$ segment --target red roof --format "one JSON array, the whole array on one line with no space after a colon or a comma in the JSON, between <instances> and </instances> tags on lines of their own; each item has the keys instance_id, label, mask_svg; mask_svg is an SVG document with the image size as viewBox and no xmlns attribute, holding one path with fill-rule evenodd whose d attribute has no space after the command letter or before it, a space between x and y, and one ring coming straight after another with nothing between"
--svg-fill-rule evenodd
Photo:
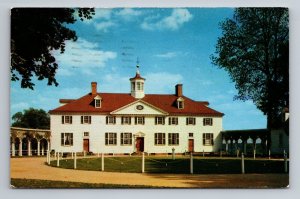
<instances>
[{"instance_id":1,"label":"red roof","mask_svg":"<svg viewBox=\"0 0 300 199\"><path fill-rule=\"evenodd\" d=\"M136 73L136 76L132 78L130 78L130 80L134 80L138 79L145 80L145 78L141 77L139 73Z\"/></svg>"},{"instance_id":2,"label":"red roof","mask_svg":"<svg viewBox=\"0 0 300 199\"><path fill-rule=\"evenodd\" d=\"M139 100L133 97L128 93L99 93L93 95L90 93L76 100L71 101L67 104L59 107L50 111L50 114L73 113L92 113L107 114L122 107ZM141 100L146 102L172 115L197 115L218 116L222 116L225 114L212 109L207 106L207 102L198 102L190 99L184 96L180 97L184 99L184 109L178 109L176 105L176 101L178 98L178 96L170 94L169 95L153 94L147 94ZM94 108L94 99L98 94L102 99L101 108Z\"/></svg>"}]
</instances>

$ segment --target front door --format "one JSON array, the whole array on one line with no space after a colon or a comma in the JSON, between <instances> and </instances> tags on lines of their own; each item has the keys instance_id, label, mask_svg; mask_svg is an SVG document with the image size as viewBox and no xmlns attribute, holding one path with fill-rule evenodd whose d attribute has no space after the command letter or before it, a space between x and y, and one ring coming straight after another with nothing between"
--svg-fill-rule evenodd
<instances>
[{"instance_id":1,"label":"front door","mask_svg":"<svg viewBox=\"0 0 300 199\"><path fill-rule=\"evenodd\" d=\"M144 137L137 137L136 140L136 152L143 152L144 150Z\"/></svg>"},{"instance_id":2,"label":"front door","mask_svg":"<svg viewBox=\"0 0 300 199\"><path fill-rule=\"evenodd\" d=\"M193 139L189 139L188 142L188 146L189 152L194 152L194 140Z\"/></svg>"},{"instance_id":3,"label":"front door","mask_svg":"<svg viewBox=\"0 0 300 199\"><path fill-rule=\"evenodd\" d=\"M89 139L84 139L83 142L83 149L85 152L89 152Z\"/></svg>"}]
</instances>

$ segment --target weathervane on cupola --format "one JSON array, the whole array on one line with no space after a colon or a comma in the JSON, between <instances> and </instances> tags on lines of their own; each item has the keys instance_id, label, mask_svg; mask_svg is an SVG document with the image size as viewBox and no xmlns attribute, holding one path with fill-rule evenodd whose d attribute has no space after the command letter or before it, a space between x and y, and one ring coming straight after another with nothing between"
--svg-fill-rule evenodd
<instances>
[{"instance_id":1,"label":"weathervane on cupola","mask_svg":"<svg viewBox=\"0 0 300 199\"><path fill-rule=\"evenodd\" d=\"M131 87L131 96L134 96L132 97L140 99L143 98L145 95L144 90L144 86L145 78L144 78L140 76L139 65L139 59L137 56L136 73L135 77L131 78L130 77Z\"/></svg>"}]
</instances>

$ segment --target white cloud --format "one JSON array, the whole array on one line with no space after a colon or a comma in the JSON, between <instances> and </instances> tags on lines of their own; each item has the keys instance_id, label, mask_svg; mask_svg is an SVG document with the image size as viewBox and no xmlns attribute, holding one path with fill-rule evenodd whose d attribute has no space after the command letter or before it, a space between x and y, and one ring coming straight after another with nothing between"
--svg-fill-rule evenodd
<instances>
[{"instance_id":1,"label":"white cloud","mask_svg":"<svg viewBox=\"0 0 300 199\"><path fill-rule=\"evenodd\" d=\"M158 54L154 55L155 57L164 58L172 58L176 56L178 54L175 52L165 52L167 53Z\"/></svg>"},{"instance_id":2,"label":"white cloud","mask_svg":"<svg viewBox=\"0 0 300 199\"><path fill-rule=\"evenodd\" d=\"M94 25L96 29L96 30L105 32L109 32L107 31L112 27L117 26L117 24L111 21L106 21L102 22L98 22L100 23L95 22Z\"/></svg>"},{"instance_id":3,"label":"white cloud","mask_svg":"<svg viewBox=\"0 0 300 199\"><path fill-rule=\"evenodd\" d=\"M130 21L143 14L141 13L143 12L130 8L125 8L115 13L116 15L117 16L118 16L127 21Z\"/></svg>"},{"instance_id":4,"label":"white cloud","mask_svg":"<svg viewBox=\"0 0 300 199\"><path fill-rule=\"evenodd\" d=\"M82 21L82 22L86 24L90 24L94 22L96 20L101 19L110 20L112 15L112 10L110 9L95 9L95 15L92 15L92 19L88 20L86 20L86 19ZM79 16L78 18L77 16L77 20L80 20ZM75 15L78 16L78 14Z\"/></svg>"},{"instance_id":5,"label":"white cloud","mask_svg":"<svg viewBox=\"0 0 300 199\"><path fill-rule=\"evenodd\" d=\"M79 38L76 42L70 41L66 41L66 48L65 52L61 55L58 51L54 51L54 55L57 60L58 64L60 65L60 69L58 71L58 75L64 76L62 75L68 76L72 75L71 69L77 69L86 74L91 74L87 71L93 68L101 68L105 67L107 61L117 58L117 52L98 50L98 44L96 43L89 42L81 38Z\"/></svg>"},{"instance_id":6,"label":"white cloud","mask_svg":"<svg viewBox=\"0 0 300 199\"><path fill-rule=\"evenodd\" d=\"M182 83L183 79L183 77L179 74L173 74L165 72L160 72L162 73L150 73L145 75L146 80L145 85L145 92L148 93L159 93L163 94L170 93L174 93L175 91L175 85L179 83Z\"/></svg>"},{"instance_id":7,"label":"white cloud","mask_svg":"<svg viewBox=\"0 0 300 199\"><path fill-rule=\"evenodd\" d=\"M31 106L27 103L23 102L18 102L20 103L13 104L11 105L11 109L14 111L21 111L30 107Z\"/></svg>"},{"instance_id":8,"label":"white cloud","mask_svg":"<svg viewBox=\"0 0 300 199\"><path fill-rule=\"evenodd\" d=\"M141 24L141 28L145 30L157 30L157 29L161 30L166 29L171 30L173 31L178 29L185 23L189 21L193 18L192 14L186 9L182 8L176 8L178 9L173 9L172 14L169 16L157 21L147 20L143 20L145 21Z\"/></svg>"}]
</instances>

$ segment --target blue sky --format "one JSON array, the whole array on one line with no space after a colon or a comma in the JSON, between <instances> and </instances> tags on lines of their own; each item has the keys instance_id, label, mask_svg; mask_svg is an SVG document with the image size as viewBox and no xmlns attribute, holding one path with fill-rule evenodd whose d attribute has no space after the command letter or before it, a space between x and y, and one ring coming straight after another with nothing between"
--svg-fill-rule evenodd
<instances>
[{"instance_id":1,"label":"blue sky","mask_svg":"<svg viewBox=\"0 0 300 199\"><path fill-rule=\"evenodd\" d=\"M183 83L183 95L198 101L210 101L210 107L224 113L223 126L224 130L262 128L266 128L266 117L255 106L251 101L233 101L234 95L238 93L234 85L225 71L211 64L210 55L214 53L217 39L222 34L218 23L227 18L231 18L233 14L233 9L227 8L187 8L157 9L128 8L124 9L96 9L96 14L92 20L82 22L80 21L68 26L77 32L78 38L76 42L66 41L66 50L64 54L53 51L59 65L56 77L59 83L59 87L47 86L47 81L33 81L36 83L35 90L21 89L20 82L11 82L11 115L28 107L41 108L48 111L59 106L58 100L62 98L78 98L90 92L90 83L94 81L98 82L98 92L115 92L130 93L129 78L134 76L137 57L139 58L141 75L146 78L145 87L145 93L174 94L176 83Z\"/></svg>"}]
</instances>

